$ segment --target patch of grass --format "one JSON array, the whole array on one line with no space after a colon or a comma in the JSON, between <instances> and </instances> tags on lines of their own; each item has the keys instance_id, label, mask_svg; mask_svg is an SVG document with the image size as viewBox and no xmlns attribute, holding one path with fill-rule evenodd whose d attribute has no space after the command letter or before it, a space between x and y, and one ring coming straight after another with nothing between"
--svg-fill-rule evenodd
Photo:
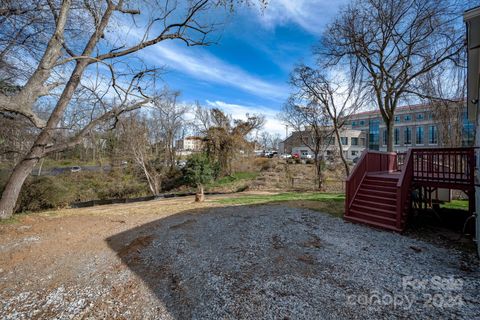
<instances>
[{"instance_id":1,"label":"patch of grass","mask_svg":"<svg viewBox=\"0 0 480 320\"><path fill-rule=\"evenodd\" d=\"M344 207L345 195L336 193L295 193L291 192L289 193L272 194L262 195L248 195L236 197L219 199L217 202L228 205L249 205L273 203L283 203L297 207L307 208L322 212L328 213L335 216L340 217L344 214Z\"/></svg>"},{"instance_id":2,"label":"patch of grass","mask_svg":"<svg viewBox=\"0 0 480 320\"><path fill-rule=\"evenodd\" d=\"M223 185L242 180L251 180L256 178L258 174L259 173L253 172L239 172L229 176L223 177L219 179L213 183L211 184L218 185Z\"/></svg>"},{"instance_id":3,"label":"patch of grass","mask_svg":"<svg viewBox=\"0 0 480 320\"><path fill-rule=\"evenodd\" d=\"M258 175L258 173L256 172L238 172L230 176L226 176L219 179L213 182L208 185L209 188L222 187L224 187L237 182L251 180L255 179Z\"/></svg>"},{"instance_id":4,"label":"patch of grass","mask_svg":"<svg viewBox=\"0 0 480 320\"><path fill-rule=\"evenodd\" d=\"M16 213L9 218L7 219L0 219L0 225L7 225L16 224L21 222L22 217L26 216L29 213Z\"/></svg>"},{"instance_id":5,"label":"patch of grass","mask_svg":"<svg viewBox=\"0 0 480 320\"><path fill-rule=\"evenodd\" d=\"M446 209L464 210L468 210L468 205L469 207L468 200L453 200L451 201L446 203L441 206Z\"/></svg>"},{"instance_id":6,"label":"patch of grass","mask_svg":"<svg viewBox=\"0 0 480 320\"><path fill-rule=\"evenodd\" d=\"M309 201L331 201L344 202L345 198L344 194L330 193L300 193L291 192L287 193L274 194L258 195L247 195L238 197L230 198L226 198L218 200L221 204L255 204L273 202L296 201L300 200Z\"/></svg>"}]
</instances>

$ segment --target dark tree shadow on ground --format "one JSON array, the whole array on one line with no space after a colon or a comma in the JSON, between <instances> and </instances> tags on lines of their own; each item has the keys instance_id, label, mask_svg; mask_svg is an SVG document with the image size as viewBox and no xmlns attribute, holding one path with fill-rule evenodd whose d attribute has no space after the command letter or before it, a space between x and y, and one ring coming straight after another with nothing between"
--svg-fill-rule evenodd
<instances>
[{"instance_id":1,"label":"dark tree shadow on ground","mask_svg":"<svg viewBox=\"0 0 480 320\"><path fill-rule=\"evenodd\" d=\"M401 284L401 275L412 274L421 266L435 265L442 272L472 273L445 262L445 256L449 256L447 249L430 246L404 236L351 224L318 212L277 205L256 205L252 206L235 206L187 211L163 218L109 237L106 241L126 266L143 280L175 319L264 318L286 319L295 318L357 318L360 311L364 317L382 318L385 310L346 304L347 296L353 293L364 293L378 286L387 292L395 292ZM419 253L412 250L412 246L421 246L423 251ZM404 310L397 310L397 316L409 316ZM415 310L409 310L411 316L415 315ZM398 265L399 257L403 263Z\"/></svg>"}]
</instances>

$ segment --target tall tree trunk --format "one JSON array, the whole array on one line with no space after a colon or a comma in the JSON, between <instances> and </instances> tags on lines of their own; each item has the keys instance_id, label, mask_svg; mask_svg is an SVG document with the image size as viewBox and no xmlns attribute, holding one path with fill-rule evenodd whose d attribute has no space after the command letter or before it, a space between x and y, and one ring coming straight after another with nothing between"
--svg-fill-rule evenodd
<instances>
[{"instance_id":1,"label":"tall tree trunk","mask_svg":"<svg viewBox=\"0 0 480 320\"><path fill-rule=\"evenodd\" d=\"M38 162L45 154L44 150L51 138L52 130L57 127L75 91L79 84L84 71L89 64L89 60L78 60L75 67L70 76L46 124L38 136L26 157L16 166L5 187L0 200L0 218L3 219L10 217L14 211L16 202L23 184L25 180ZM114 4L109 4L107 9L102 18L100 24L90 38L81 56L90 56L107 25L114 8ZM53 52L47 57L42 58L40 65L44 64L47 58L51 60L50 65L54 63L58 57L58 53ZM66 6L62 6L62 10L68 11L71 1L65 1ZM28 85L35 82L35 74L29 80ZM57 42L61 40L63 33L57 37L52 38ZM61 45L56 44L56 51L60 51ZM44 73L51 70L47 69L39 71ZM43 84L42 80L37 86Z\"/></svg>"},{"instance_id":2,"label":"tall tree trunk","mask_svg":"<svg viewBox=\"0 0 480 320\"><path fill-rule=\"evenodd\" d=\"M394 117L389 118L391 119L386 119L384 118L385 123L387 132L387 152L393 152L394 142ZM382 139L384 137L379 137L379 139Z\"/></svg>"},{"instance_id":3,"label":"tall tree trunk","mask_svg":"<svg viewBox=\"0 0 480 320\"><path fill-rule=\"evenodd\" d=\"M315 162L316 172L318 185L318 189L321 191L323 188L323 179L322 164L322 160L318 159Z\"/></svg>"},{"instance_id":4,"label":"tall tree trunk","mask_svg":"<svg viewBox=\"0 0 480 320\"><path fill-rule=\"evenodd\" d=\"M30 154L16 165L6 184L1 197L0 202L0 219L6 219L12 216L15 210L17 200L20 194L21 189L26 179L32 171L35 165L38 163L39 159L38 157L32 157L30 152Z\"/></svg>"},{"instance_id":5,"label":"tall tree trunk","mask_svg":"<svg viewBox=\"0 0 480 320\"><path fill-rule=\"evenodd\" d=\"M204 200L204 188L202 184L198 184L197 187L197 192L195 196L195 202L203 202Z\"/></svg>"},{"instance_id":6,"label":"tall tree trunk","mask_svg":"<svg viewBox=\"0 0 480 320\"><path fill-rule=\"evenodd\" d=\"M345 169L345 173L348 178L350 171L350 170L346 159L343 153L343 148L338 127L335 124L335 129L334 129L337 141L338 141L339 149L340 153L340 157L344 165Z\"/></svg>"}]
</instances>

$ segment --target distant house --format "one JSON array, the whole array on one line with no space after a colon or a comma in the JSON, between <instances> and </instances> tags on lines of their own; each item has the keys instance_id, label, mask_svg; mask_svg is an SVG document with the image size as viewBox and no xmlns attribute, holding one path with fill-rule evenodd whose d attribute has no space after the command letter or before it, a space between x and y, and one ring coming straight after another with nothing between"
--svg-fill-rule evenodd
<instances>
[{"instance_id":1,"label":"distant house","mask_svg":"<svg viewBox=\"0 0 480 320\"><path fill-rule=\"evenodd\" d=\"M349 128L345 128L340 131L340 137L344 154L347 160L352 160L360 155L365 148L366 144L366 140L365 133L360 130L353 130ZM280 152L287 154L296 154L294 153L302 154L306 153L314 155L309 146L313 145L312 136L308 131L295 131L286 139L280 143ZM334 157L336 153L339 150L335 135L332 133L332 129L326 126L325 130L329 132L321 143L323 154L321 156L326 159Z\"/></svg>"},{"instance_id":2,"label":"distant house","mask_svg":"<svg viewBox=\"0 0 480 320\"><path fill-rule=\"evenodd\" d=\"M203 138L196 136L189 136L182 139L177 140L175 144L176 149L177 153L181 153L190 154L193 152L198 152L202 150L203 146Z\"/></svg>"}]
</instances>

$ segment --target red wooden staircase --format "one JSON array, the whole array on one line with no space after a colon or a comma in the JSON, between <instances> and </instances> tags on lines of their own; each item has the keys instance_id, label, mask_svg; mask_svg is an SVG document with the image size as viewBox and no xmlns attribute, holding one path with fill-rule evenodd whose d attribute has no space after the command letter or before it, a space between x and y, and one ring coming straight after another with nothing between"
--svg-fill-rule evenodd
<instances>
[{"instance_id":1,"label":"red wooden staircase","mask_svg":"<svg viewBox=\"0 0 480 320\"><path fill-rule=\"evenodd\" d=\"M404 157L393 153L370 151L365 151L346 182L346 202L344 220L400 232L404 230L406 225L411 206L411 200L412 190L426 188L430 190L437 188L457 189L465 191L469 195L471 211L473 210L474 200L474 153L473 148L434 148L429 149L410 149Z\"/></svg>"},{"instance_id":2,"label":"red wooden staircase","mask_svg":"<svg viewBox=\"0 0 480 320\"><path fill-rule=\"evenodd\" d=\"M374 225L383 228L398 231L402 231L396 227L397 218L396 220L397 206L396 208L397 186L399 175L398 173L376 174L372 173L366 175L359 188L355 198L354 198L350 207L349 214L346 218L347 220Z\"/></svg>"}]
</instances>

